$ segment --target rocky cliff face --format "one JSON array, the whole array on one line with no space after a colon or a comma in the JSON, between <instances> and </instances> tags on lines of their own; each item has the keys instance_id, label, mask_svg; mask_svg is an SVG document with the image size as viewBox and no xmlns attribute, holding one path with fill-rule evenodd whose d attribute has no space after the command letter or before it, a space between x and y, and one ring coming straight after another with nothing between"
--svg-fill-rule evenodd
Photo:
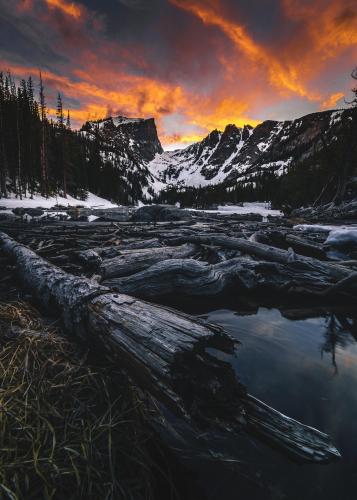
<instances>
[{"instance_id":1,"label":"rocky cliff face","mask_svg":"<svg viewBox=\"0 0 357 500\"><path fill-rule=\"evenodd\" d=\"M153 160L155 156L164 153L158 136L154 119L128 118L121 116L95 121L86 122L81 131L89 140L95 141L103 166L109 165L118 171L123 190L132 193L132 201L151 196L154 192L152 186L155 186L155 190L161 189L161 185L151 173L148 167L149 162Z\"/></svg>"},{"instance_id":2,"label":"rocky cliff face","mask_svg":"<svg viewBox=\"0 0 357 500\"><path fill-rule=\"evenodd\" d=\"M111 117L103 120L88 122L82 127L82 131L91 134L100 139L104 150L111 150L117 154L125 156L132 157L140 162L144 161L149 162L158 154L164 153L158 137L155 122L153 118L147 119L132 119L120 116L113 118Z\"/></svg>"},{"instance_id":3,"label":"rocky cliff face","mask_svg":"<svg viewBox=\"0 0 357 500\"><path fill-rule=\"evenodd\" d=\"M352 108L347 110L329 111L311 114L292 121L266 121L253 128L249 126L238 128L234 125L228 125L223 132L215 130L199 143L192 145L185 149L156 155L149 167L152 174L164 183L182 186L204 186L223 183L228 186L232 186L238 183L254 183L263 172L271 172L278 176L285 174L289 166L295 163L313 160L318 152L325 151L327 158L330 151L340 142L345 140L352 132L352 125L356 125L357 117L357 110Z\"/></svg>"}]
</instances>

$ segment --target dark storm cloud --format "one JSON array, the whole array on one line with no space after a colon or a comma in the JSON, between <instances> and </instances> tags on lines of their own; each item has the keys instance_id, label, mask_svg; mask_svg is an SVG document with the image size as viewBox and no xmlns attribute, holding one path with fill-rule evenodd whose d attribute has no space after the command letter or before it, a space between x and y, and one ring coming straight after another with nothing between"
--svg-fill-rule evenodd
<instances>
[{"instance_id":1,"label":"dark storm cloud","mask_svg":"<svg viewBox=\"0 0 357 500\"><path fill-rule=\"evenodd\" d=\"M145 0L116 0L120 3L126 6L127 7L134 9L144 9L146 10L151 8L151 7L153 3L154 5L155 1Z\"/></svg>"},{"instance_id":2,"label":"dark storm cloud","mask_svg":"<svg viewBox=\"0 0 357 500\"><path fill-rule=\"evenodd\" d=\"M64 63L67 59L64 55L57 52L51 45L51 37L46 26L40 23L30 23L23 17L22 13L17 11L14 7L13 3L5 0L0 0L0 57L10 58L14 62L20 63L22 62L37 66L51 67L52 63L60 64Z\"/></svg>"}]
</instances>

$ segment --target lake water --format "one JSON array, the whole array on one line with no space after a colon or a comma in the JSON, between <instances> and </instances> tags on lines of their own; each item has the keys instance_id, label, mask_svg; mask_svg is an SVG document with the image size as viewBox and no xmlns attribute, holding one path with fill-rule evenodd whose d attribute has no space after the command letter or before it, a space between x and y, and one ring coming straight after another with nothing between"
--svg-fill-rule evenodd
<instances>
[{"instance_id":1,"label":"lake water","mask_svg":"<svg viewBox=\"0 0 357 500\"><path fill-rule=\"evenodd\" d=\"M285 318L277 309L259 308L256 314L242 315L231 309L212 310L203 316L210 321L220 325L241 342L237 349L237 356L221 356L231 362L240 378L247 386L250 393L282 412L329 434L342 455L341 461L327 465L303 465L295 463L258 441L245 438L241 440L242 456L249 467L256 472L256 478L263 486L251 487L238 477L213 477L208 481L211 498L253 500L283 499L290 500L351 500L357 497L357 321L342 313L295 321ZM217 491L213 493L214 485Z\"/></svg>"}]
</instances>

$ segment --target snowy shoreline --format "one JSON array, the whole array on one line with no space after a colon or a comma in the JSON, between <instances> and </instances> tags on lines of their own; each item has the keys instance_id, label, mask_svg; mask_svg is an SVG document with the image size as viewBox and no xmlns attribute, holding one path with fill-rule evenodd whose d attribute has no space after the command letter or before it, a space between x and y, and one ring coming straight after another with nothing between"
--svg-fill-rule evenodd
<instances>
[{"instance_id":1,"label":"snowy shoreline","mask_svg":"<svg viewBox=\"0 0 357 500\"><path fill-rule=\"evenodd\" d=\"M33 196L33 199L29 198L24 198L21 200L13 196L9 198L0 198L0 207L5 207L5 209L24 208L38 208L49 209L54 208L57 204L69 208L79 206L87 208L116 208L120 205L114 204L107 200L88 192L88 196L86 200L77 199L69 195L65 198L59 196L46 198L37 194Z\"/></svg>"}]
</instances>

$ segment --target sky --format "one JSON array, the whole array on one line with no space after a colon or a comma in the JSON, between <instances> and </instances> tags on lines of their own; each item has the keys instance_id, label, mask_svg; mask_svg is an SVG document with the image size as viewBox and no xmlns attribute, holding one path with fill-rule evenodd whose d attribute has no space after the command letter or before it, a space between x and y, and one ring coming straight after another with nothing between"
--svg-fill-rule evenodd
<instances>
[{"instance_id":1,"label":"sky","mask_svg":"<svg viewBox=\"0 0 357 500\"><path fill-rule=\"evenodd\" d=\"M255 125L266 119L281 120L296 118L307 113L346 106L345 101L351 98L350 88L354 85L350 75L357 62L357 0L75 0L0 0L0 70L9 71L17 78L27 77L30 73L36 80L41 69L46 89L47 105L53 114L57 93L61 92L65 108L71 110L72 123L76 128L89 119L99 119L112 115L135 117L154 117L163 146L167 149L184 146L201 139L214 129L222 130L229 123Z\"/></svg>"}]
</instances>

